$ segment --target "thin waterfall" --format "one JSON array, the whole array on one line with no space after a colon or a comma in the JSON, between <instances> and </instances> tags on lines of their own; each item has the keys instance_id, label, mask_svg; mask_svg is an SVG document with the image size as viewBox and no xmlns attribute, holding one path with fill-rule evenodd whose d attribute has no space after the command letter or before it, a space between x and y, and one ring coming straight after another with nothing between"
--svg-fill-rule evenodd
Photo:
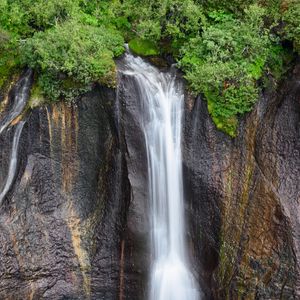
<instances>
[{"instance_id":1,"label":"thin waterfall","mask_svg":"<svg viewBox=\"0 0 300 300\"><path fill-rule=\"evenodd\" d=\"M25 107L27 102L29 91L30 91L32 75L32 70L28 69L21 80L17 83L16 92L13 105L11 109L0 122L0 134L8 127L13 120L21 114Z\"/></svg>"},{"instance_id":2,"label":"thin waterfall","mask_svg":"<svg viewBox=\"0 0 300 300\"><path fill-rule=\"evenodd\" d=\"M25 123L24 121L20 121L16 126L15 132L14 134L13 143L10 160L8 173L7 177L6 182L2 191L0 194L0 207L2 203L14 180L16 172L17 166L17 161L18 147L21 134Z\"/></svg>"},{"instance_id":3,"label":"thin waterfall","mask_svg":"<svg viewBox=\"0 0 300 300\"><path fill-rule=\"evenodd\" d=\"M190 268L185 238L184 204L182 174L181 141L182 117L184 98L183 86L176 78L175 72L165 73L160 71L140 58L127 53L125 55L122 73L128 76L132 76L139 90L140 100L144 108L143 117L143 128L146 144L148 165L149 189L149 198L151 210L151 244L153 256L153 263L151 268L149 298L151 300L195 300L201 298L199 288Z\"/></svg>"},{"instance_id":4,"label":"thin waterfall","mask_svg":"<svg viewBox=\"0 0 300 300\"><path fill-rule=\"evenodd\" d=\"M22 113L26 105L29 95L31 85L32 75L32 70L28 69L23 78L17 83L15 95L13 104L11 109L0 122L0 135L9 127L12 121ZM14 181L16 175L18 158L18 154L19 142L23 128L25 124L25 120L20 120L15 127L13 141L7 177L3 187L0 191L0 206L1 206Z\"/></svg>"}]
</instances>

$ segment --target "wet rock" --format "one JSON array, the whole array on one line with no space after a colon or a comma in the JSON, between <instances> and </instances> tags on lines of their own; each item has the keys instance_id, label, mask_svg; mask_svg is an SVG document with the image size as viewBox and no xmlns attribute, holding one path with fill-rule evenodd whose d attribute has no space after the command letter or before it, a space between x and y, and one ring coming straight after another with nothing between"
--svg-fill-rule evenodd
<instances>
[{"instance_id":1,"label":"wet rock","mask_svg":"<svg viewBox=\"0 0 300 300\"><path fill-rule=\"evenodd\" d=\"M142 123L143 105L139 99L139 89L135 82L131 77L120 74L119 83L118 101L119 109L119 124L121 137L126 148L126 159L128 171L128 177L131 188L131 195L130 204L127 214L127 223L123 234L124 244L124 274L123 299L139 300L140 299L147 299L148 286L151 255L149 241L149 205L147 197L148 189L147 160L144 135L142 131Z\"/></svg>"},{"instance_id":2,"label":"wet rock","mask_svg":"<svg viewBox=\"0 0 300 300\"><path fill-rule=\"evenodd\" d=\"M238 137L233 140L216 130L207 112L206 103L199 98L193 103L187 100L185 117L184 140L184 174L190 224L190 233L194 251L204 285L211 288L212 294L208 298L223 299L299 299L299 248L300 244L299 225L300 173L300 129L300 73L298 67L276 91L265 91L254 110L241 121Z\"/></svg>"},{"instance_id":3,"label":"wet rock","mask_svg":"<svg viewBox=\"0 0 300 300\"><path fill-rule=\"evenodd\" d=\"M138 300L147 298L149 268L151 259L148 237L149 224L147 196L147 163L144 138L141 128L139 91L130 78L121 77L118 98L114 91L98 86L74 104L57 104L35 109L25 125L20 144L18 175L0 210L0 299L58 299L123 299ZM183 133L184 174L188 239L194 269L207 299L299 299L299 254L300 130L300 69L299 65L276 91L265 91L254 110L241 120L238 136L235 140L216 130L208 114L205 101L187 97ZM6 179L13 134L13 128L0 137L0 189Z\"/></svg>"},{"instance_id":4,"label":"wet rock","mask_svg":"<svg viewBox=\"0 0 300 300\"><path fill-rule=\"evenodd\" d=\"M114 112L115 92L98 86L74 105L58 104L34 110L31 114L22 135L18 176L13 188L6 199L0 214L0 299L116 299L119 293L120 251L121 244L120 233L125 221L125 216L128 184L123 155L118 144L113 116ZM9 131L1 140L0 151L0 174L1 184L5 181L12 135Z\"/></svg>"}]
</instances>

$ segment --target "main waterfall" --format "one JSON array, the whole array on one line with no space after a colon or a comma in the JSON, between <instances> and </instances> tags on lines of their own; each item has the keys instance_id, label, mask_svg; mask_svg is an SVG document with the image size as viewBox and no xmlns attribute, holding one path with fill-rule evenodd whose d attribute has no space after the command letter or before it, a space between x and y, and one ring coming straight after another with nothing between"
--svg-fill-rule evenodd
<instances>
[{"instance_id":1,"label":"main waterfall","mask_svg":"<svg viewBox=\"0 0 300 300\"><path fill-rule=\"evenodd\" d=\"M150 277L151 278L149 296L150 300L195 300L200 298L200 292L195 279L191 273L186 246L185 235L184 207L182 173L181 144L182 114L184 99L183 86L176 78L174 70L168 73L161 72L157 69L140 58L127 53L124 59L124 65L122 73L133 77L139 90L139 100L143 106L142 125L146 144L148 165L149 193L151 220L151 244L153 256L153 262Z\"/></svg>"}]
</instances>

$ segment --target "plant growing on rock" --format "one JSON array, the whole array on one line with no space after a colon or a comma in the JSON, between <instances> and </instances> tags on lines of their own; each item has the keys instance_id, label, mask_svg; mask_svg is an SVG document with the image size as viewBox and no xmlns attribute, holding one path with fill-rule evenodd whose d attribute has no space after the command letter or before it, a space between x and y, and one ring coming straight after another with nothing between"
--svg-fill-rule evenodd
<instances>
[{"instance_id":1,"label":"plant growing on rock","mask_svg":"<svg viewBox=\"0 0 300 300\"><path fill-rule=\"evenodd\" d=\"M218 128L232 136L236 135L239 116L251 110L254 104L258 100L262 85L266 82L267 74L278 80L286 68L285 57L289 47L280 43L288 39L292 42L296 51L300 52L300 4L298 0L236 0L232 1L168 0L157 1L129 0L98 1L92 0L8 0L0 0L0 87L19 66L30 66L35 69L40 92L50 100L71 99L87 91L95 81L108 86L115 86L116 69L114 59L123 53L125 40L138 55L150 56L157 55L172 57L183 71L190 87L195 94L202 93L208 102L208 109Z\"/></svg>"},{"instance_id":2,"label":"plant growing on rock","mask_svg":"<svg viewBox=\"0 0 300 300\"><path fill-rule=\"evenodd\" d=\"M238 122L237 117L249 111L258 98L259 92L257 84L257 80L261 78L268 59L272 44L269 35L269 31L264 28L263 19L265 15L265 10L257 5L253 5L246 9L244 18L240 19L235 18L232 14L225 13L224 11L214 11L209 14L210 22L208 25L204 26L202 34L188 41L181 49L182 57L179 63L180 67L185 71L187 79L191 87L196 94L203 93L208 102L208 108L218 128L226 132L232 136L235 136Z\"/></svg>"},{"instance_id":3,"label":"plant growing on rock","mask_svg":"<svg viewBox=\"0 0 300 300\"><path fill-rule=\"evenodd\" d=\"M93 82L98 82L110 86L115 86L115 64L113 58L122 54L124 50L124 41L122 37L119 33L112 29L81 24L74 21L71 21L54 27L43 32L38 32L28 39L22 48L23 62L38 71L41 75L40 80L40 84L47 96L53 99L57 99L68 94L68 90L85 89Z\"/></svg>"}]
</instances>

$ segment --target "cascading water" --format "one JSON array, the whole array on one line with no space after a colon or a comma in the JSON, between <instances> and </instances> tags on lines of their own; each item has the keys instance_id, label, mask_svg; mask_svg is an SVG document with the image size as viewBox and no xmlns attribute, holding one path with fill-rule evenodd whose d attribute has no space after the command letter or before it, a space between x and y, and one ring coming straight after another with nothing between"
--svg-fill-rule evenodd
<instances>
[{"instance_id":1,"label":"cascading water","mask_svg":"<svg viewBox=\"0 0 300 300\"><path fill-rule=\"evenodd\" d=\"M20 115L24 109L29 95L31 84L32 72L29 68L26 72L24 76L17 84L16 91L12 108L6 115L0 123L0 135L4 132L14 119ZM19 121L15 128L11 153L9 166L7 178L5 183L0 194L0 207L12 185L16 175L17 165L17 157L20 137L25 123L23 120Z\"/></svg>"},{"instance_id":2,"label":"cascading water","mask_svg":"<svg viewBox=\"0 0 300 300\"><path fill-rule=\"evenodd\" d=\"M18 148L20 137L25 123L26 122L22 121L16 125L15 133L14 134L13 143L10 161L8 173L7 177L6 182L2 191L0 194L0 207L2 203L14 180L17 166L17 158Z\"/></svg>"},{"instance_id":3,"label":"cascading water","mask_svg":"<svg viewBox=\"0 0 300 300\"><path fill-rule=\"evenodd\" d=\"M28 98L29 91L31 86L32 70L28 69L24 75L24 76L17 84L16 92L14 101L12 109L7 114L0 123L0 134L8 127L13 120L21 114L24 109L25 106Z\"/></svg>"},{"instance_id":4,"label":"cascading water","mask_svg":"<svg viewBox=\"0 0 300 300\"><path fill-rule=\"evenodd\" d=\"M123 74L133 77L139 89L140 100L144 107L143 128L146 144L148 163L149 191L149 197L151 209L151 223L152 227L151 242L154 260L151 271L151 277L149 296L150 300L193 300L200 299L200 292L196 282L190 270L186 247L184 229L184 214L181 145L182 114L184 97L182 85L176 79L175 74L161 72L154 67L139 58L127 53L124 60Z\"/></svg>"}]
</instances>

